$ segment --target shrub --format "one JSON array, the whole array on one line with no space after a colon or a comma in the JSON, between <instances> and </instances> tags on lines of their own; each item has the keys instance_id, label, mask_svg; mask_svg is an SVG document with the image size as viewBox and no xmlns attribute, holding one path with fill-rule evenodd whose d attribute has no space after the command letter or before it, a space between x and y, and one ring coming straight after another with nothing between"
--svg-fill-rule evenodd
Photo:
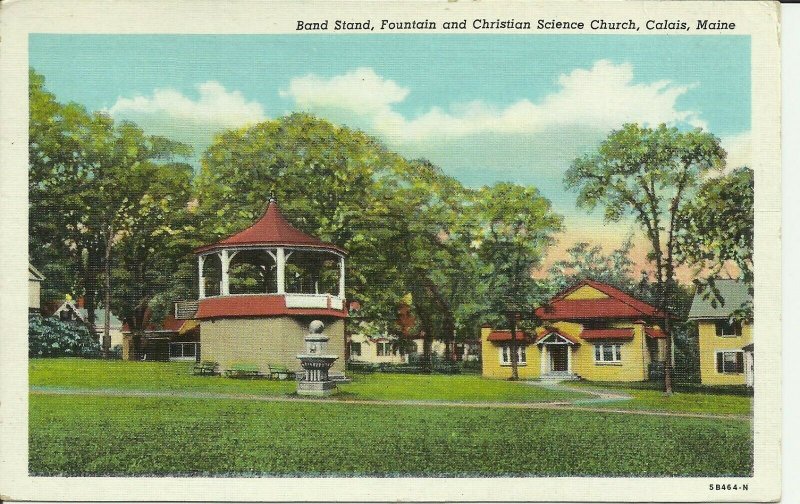
<instances>
[{"instance_id":1,"label":"shrub","mask_svg":"<svg viewBox=\"0 0 800 504\"><path fill-rule=\"evenodd\" d=\"M377 371L379 365L361 361L351 361L347 363L347 370L355 372L366 373L371 373Z\"/></svg>"},{"instance_id":2,"label":"shrub","mask_svg":"<svg viewBox=\"0 0 800 504\"><path fill-rule=\"evenodd\" d=\"M113 346L110 350L110 357L113 359L120 360L122 359L123 351L123 346L120 344L118 344Z\"/></svg>"},{"instance_id":3,"label":"shrub","mask_svg":"<svg viewBox=\"0 0 800 504\"><path fill-rule=\"evenodd\" d=\"M30 314L29 319L29 357L98 357L100 350L100 343L89 331L84 325L76 322L67 322L52 318L45 318L38 314Z\"/></svg>"}]
</instances>

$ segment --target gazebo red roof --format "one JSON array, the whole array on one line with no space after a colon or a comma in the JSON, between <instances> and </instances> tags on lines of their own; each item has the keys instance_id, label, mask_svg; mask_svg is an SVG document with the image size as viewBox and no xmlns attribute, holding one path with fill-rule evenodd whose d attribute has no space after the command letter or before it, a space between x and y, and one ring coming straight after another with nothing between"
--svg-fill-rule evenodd
<instances>
[{"instance_id":1,"label":"gazebo red roof","mask_svg":"<svg viewBox=\"0 0 800 504\"><path fill-rule=\"evenodd\" d=\"M664 313L651 305L635 298L624 292L610 285L591 280L584 280L557 295L546 305L536 309L536 316L543 320L563 320L621 318L664 317ZM572 292L585 285L590 286L608 296L607 298L597 299L564 299Z\"/></svg>"},{"instance_id":2,"label":"gazebo red roof","mask_svg":"<svg viewBox=\"0 0 800 504\"><path fill-rule=\"evenodd\" d=\"M221 240L213 244L203 246L195 249L195 253L200 253L212 250L230 248L253 246L291 246L312 248L335 251L342 254L346 254L345 250L333 244L325 242L315 237L302 232L287 221L280 211L275 200L271 198L269 204L261 218L249 227L242 231Z\"/></svg>"}]
</instances>

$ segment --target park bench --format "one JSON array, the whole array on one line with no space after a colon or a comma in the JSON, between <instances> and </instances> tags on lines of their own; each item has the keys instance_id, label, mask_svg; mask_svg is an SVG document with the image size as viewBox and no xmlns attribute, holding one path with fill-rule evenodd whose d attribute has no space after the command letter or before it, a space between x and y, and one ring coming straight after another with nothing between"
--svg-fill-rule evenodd
<instances>
[{"instance_id":1,"label":"park bench","mask_svg":"<svg viewBox=\"0 0 800 504\"><path fill-rule=\"evenodd\" d=\"M231 368L225 371L225 376L232 378L259 378L264 376L261 372L259 366L254 364L242 363L232 364Z\"/></svg>"},{"instance_id":2,"label":"park bench","mask_svg":"<svg viewBox=\"0 0 800 504\"><path fill-rule=\"evenodd\" d=\"M280 380L293 379L295 378L295 372L288 369L289 368L278 366L270 366L270 376L271 378Z\"/></svg>"},{"instance_id":3,"label":"park bench","mask_svg":"<svg viewBox=\"0 0 800 504\"><path fill-rule=\"evenodd\" d=\"M218 374L217 371L218 363L213 361L201 361L203 362L196 363L193 368L193 374L197 375L206 376L212 376Z\"/></svg>"}]
</instances>

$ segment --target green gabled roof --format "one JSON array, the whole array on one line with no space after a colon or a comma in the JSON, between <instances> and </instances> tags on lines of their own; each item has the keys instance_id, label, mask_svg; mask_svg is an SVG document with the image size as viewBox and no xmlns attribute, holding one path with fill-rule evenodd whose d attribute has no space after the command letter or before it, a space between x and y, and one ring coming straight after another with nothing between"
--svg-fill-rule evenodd
<instances>
[{"instance_id":1,"label":"green gabled roof","mask_svg":"<svg viewBox=\"0 0 800 504\"><path fill-rule=\"evenodd\" d=\"M717 279L714 283L720 294L722 300L717 300L713 293L709 292L702 293L695 293L688 318L693 319L718 318L727 318L736 310L740 308L745 304L752 301L752 297L749 293L747 284L739 280L723 279Z\"/></svg>"}]
</instances>

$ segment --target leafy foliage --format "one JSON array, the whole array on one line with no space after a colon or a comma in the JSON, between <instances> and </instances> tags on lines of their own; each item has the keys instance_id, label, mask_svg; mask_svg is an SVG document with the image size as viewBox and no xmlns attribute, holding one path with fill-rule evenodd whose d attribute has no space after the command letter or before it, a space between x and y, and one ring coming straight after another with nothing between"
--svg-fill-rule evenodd
<instances>
[{"instance_id":1,"label":"leafy foliage","mask_svg":"<svg viewBox=\"0 0 800 504\"><path fill-rule=\"evenodd\" d=\"M566 250L567 258L554 262L548 270L547 282L551 285L554 294L584 279L589 279L612 285L624 291L633 292L641 288L641 282L637 283L634 277L633 267L635 263L631 258L630 254L634 246L630 235L620 247L614 250L608 255L604 255L601 247L587 242L577 242Z\"/></svg>"},{"instance_id":2,"label":"leafy foliage","mask_svg":"<svg viewBox=\"0 0 800 504\"><path fill-rule=\"evenodd\" d=\"M745 166L734 170L729 174L708 179L701 186L695 198L687 204L680 216L681 230L677 237L677 253L684 261L701 269L710 269L710 277L717 276L728 261L732 262L738 267L740 275L747 283L752 284L753 276L754 204L754 188L753 171Z\"/></svg>"},{"instance_id":3,"label":"leafy foliage","mask_svg":"<svg viewBox=\"0 0 800 504\"><path fill-rule=\"evenodd\" d=\"M566 187L578 190L578 205L591 209L602 205L606 221L617 221L630 214L642 227L651 245L649 257L655 266L658 306L665 312L674 304L672 300L676 285L674 269L685 261L677 252L679 236L686 224L682 218L687 206L697 193L702 178L711 172L723 169L726 154L716 137L699 129L685 132L662 125L655 129L645 128L635 124L625 124L621 129L613 131L601 144L597 151L574 160L564 179ZM668 351L665 378L665 391L671 392L671 361L672 349L670 330L670 316L665 321Z\"/></svg>"},{"instance_id":4,"label":"leafy foliage","mask_svg":"<svg viewBox=\"0 0 800 504\"><path fill-rule=\"evenodd\" d=\"M725 175L708 179L702 184L695 199L688 204L680 216L682 231L677 235L676 254L681 260L694 267L697 278L694 282L699 294L710 298L713 306L724 301L714 282L715 278L722 276L723 271L731 262L736 266L738 277L748 285L751 295L753 291L754 189L753 171L746 167L740 167ZM732 313L732 319L752 321L753 308L751 303Z\"/></svg>"},{"instance_id":5,"label":"leafy foliage","mask_svg":"<svg viewBox=\"0 0 800 504\"><path fill-rule=\"evenodd\" d=\"M161 137L147 135L132 122L116 123L103 113L90 113L76 103L61 104L44 88L44 77L30 70L30 138L29 147L30 249L32 262L41 266L48 279L43 292L45 299L60 299L67 293L86 296L89 322L93 323L98 295L105 294L106 304L134 330L141 329L144 311L175 275L179 263L190 250L179 232L186 230L184 213L191 194L192 167L177 160L190 154L189 146Z\"/></svg>"},{"instance_id":6,"label":"leafy foliage","mask_svg":"<svg viewBox=\"0 0 800 504\"><path fill-rule=\"evenodd\" d=\"M100 349L99 341L88 330L84 325L76 322L67 322L52 318L45 318L38 314L30 314L29 319L29 357L97 357Z\"/></svg>"}]
</instances>

